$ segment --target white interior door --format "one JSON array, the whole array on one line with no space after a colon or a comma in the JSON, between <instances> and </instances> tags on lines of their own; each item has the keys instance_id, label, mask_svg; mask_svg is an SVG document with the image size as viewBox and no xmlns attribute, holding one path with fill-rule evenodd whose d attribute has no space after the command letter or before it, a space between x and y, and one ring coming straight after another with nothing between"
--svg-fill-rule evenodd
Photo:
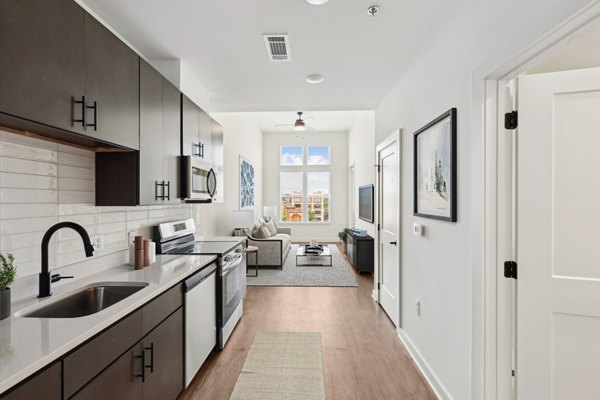
<instances>
[{"instance_id":1,"label":"white interior door","mask_svg":"<svg viewBox=\"0 0 600 400\"><path fill-rule=\"evenodd\" d=\"M389 141L378 150L378 163L380 167L378 191L379 189L379 222L380 226L379 239L379 261L380 265L379 278L380 287L379 296L380 304L394 323L398 328L400 321L400 266L399 251L400 247L399 236L399 172L398 137L393 140Z\"/></svg>"},{"instance_id":2,"label":"white interior door","mask_svg":"<svg viewBox=\"0 0 600 400\"><path fill-rule=\"evenodd\" d=\"M600 68L529 76L519 78L518 187L518 259L517 394L519 400L540 399L566 400L600 398L600 266L598 234L600 230Z\"/></svg>"}]
</instances>

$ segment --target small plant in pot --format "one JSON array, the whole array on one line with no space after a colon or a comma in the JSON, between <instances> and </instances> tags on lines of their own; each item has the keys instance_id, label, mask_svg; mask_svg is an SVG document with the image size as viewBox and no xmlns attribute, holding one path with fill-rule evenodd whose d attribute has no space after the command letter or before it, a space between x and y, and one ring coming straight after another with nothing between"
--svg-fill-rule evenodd
<instances>
[{"instance_id":1,"label":"small plant in pot","mask_svg":"<svg viewBox=\"0 0 600 400\"><path fill-rule=\"evenodd\" d=\"M16 277L16 268L13 264L14 260L14 256L9 253L0 253L0 320L7 318L11 312L11 295L10 288Z\"/></svg>"}]
</instances>

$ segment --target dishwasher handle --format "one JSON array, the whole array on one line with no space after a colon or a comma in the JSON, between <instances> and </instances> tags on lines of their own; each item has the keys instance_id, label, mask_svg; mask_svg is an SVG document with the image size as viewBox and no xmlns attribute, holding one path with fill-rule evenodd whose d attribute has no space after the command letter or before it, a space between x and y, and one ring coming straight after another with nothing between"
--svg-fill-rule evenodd
<instances>
[{"instance_id":1,"label":"dishwasher handle","mask_svg":"<svg viewBox=\"0 0 600 400\"><path fill-rule=\"evenodd\" d=\"M200 271L184 281L184 292L188 292L192 290L204 281L214 273L216 272L217 268L216 264L212 262L212 264L206 267Z\"/></svg>"}]
</instances>

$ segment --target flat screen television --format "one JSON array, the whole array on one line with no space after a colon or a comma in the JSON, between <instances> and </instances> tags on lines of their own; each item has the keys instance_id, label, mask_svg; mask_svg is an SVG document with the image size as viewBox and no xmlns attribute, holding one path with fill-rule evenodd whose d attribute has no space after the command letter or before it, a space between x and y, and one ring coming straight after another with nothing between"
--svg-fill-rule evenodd
<instances>
[{"instance_id":1,"label":"flat screen television","mask_svg":"<svg viewBox=\"0 0 600 400\"><path fill-rule=\"evenodd\" d=\"M359 187L359 218L368 222L373 223L374 221L374 187L372 184Z\"/></svg>"}]
</instances>

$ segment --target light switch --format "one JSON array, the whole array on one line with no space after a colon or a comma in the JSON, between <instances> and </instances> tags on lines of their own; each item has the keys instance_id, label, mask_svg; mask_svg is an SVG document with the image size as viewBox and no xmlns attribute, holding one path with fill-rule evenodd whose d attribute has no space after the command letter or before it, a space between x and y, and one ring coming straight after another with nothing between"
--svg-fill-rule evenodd
<instances>
[{"instance_id":1,"label":"light switch","mask_svg":"<svg viewBox=\"0 0 600 400\"><path fill-rule=\"evenodd\" d=\"M424 226L420 224L416 223L413 226L413 232L415 236L422 236L424 231Z\"/></svg>"}]
</instances>

